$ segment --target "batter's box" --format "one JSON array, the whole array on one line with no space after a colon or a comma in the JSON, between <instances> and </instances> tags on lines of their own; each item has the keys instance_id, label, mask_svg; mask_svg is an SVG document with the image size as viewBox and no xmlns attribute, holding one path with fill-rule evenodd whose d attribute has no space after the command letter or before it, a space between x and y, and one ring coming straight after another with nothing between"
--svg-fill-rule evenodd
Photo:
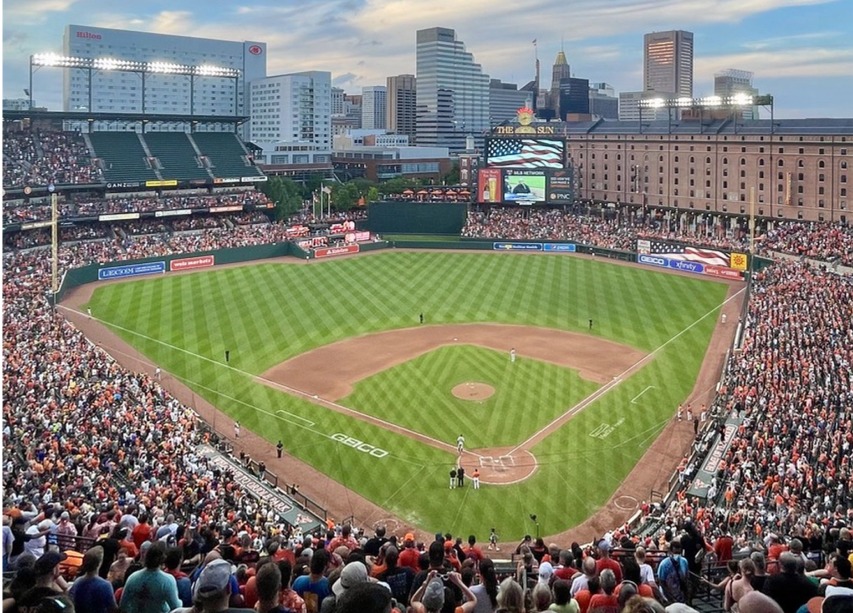
<instances>
[{"instance_id":1,"label":"batter's box","mask_svg":"<svg viewBox=\"0 0 853 613\"><path fill-rule=\"evenodd\" d=\"M515 467L514 456L510 455L503 455L498 458L498 460L503 466L508 467Z\"/></svg>"},{"instance_id":2,"label":"batter's box","mask_svg":"<svg viewBox=\"0 0 853 613\"><path fill-rule=\"evenodd\" d=\"M495 464L495 459L491 456L480 456L480 467L493 467Z\"/></svg>"}]
</instances>

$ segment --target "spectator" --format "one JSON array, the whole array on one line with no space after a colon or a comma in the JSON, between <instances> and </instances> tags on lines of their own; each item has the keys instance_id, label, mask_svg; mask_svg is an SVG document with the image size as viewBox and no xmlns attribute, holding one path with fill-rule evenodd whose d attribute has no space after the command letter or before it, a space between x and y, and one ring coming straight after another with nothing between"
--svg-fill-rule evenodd
<instances>
[{"instance_id":1,"label":"spectator","mask_svg":"<svg viewBox=\"0 0 853 613\"><path fill-rule=\"evenodd\" d=\"M175 578L159 569L165 561L166 551L165 544L158 542L149 547L144 558L144 569L134 573L127 579L121 598L120 606L123 613L164 613L181 606L178 594Z\"/></svg>"},{"instance_id":2,"label":"spectator","mask_svg":"<svg viewBox=\"0 0 853 613\"><path fill-rule=\"evenodd\" d=\"M80 569L82 575L75 580L70 589L69 594L76 610L97 613L112 613L118 610L112 586L109 582L98 575L103 559L103 548L96 547L88 550L84 556Z\"/></svg>"},{"instance_id":3,"label":"spectator","mask_svg":"<svg viewBox=\"0 0 853 613\"><path fill-rule=\"evenodd\" d=\"M800 606L804 604L811 598L817 595L817 586L806 578L796 556L789 552L785 552L780 555L779 561L781 572L770 576L766 581L763 588L763 593L780 605L785 613L795 613Z\"/></svg>"}]
</instances>

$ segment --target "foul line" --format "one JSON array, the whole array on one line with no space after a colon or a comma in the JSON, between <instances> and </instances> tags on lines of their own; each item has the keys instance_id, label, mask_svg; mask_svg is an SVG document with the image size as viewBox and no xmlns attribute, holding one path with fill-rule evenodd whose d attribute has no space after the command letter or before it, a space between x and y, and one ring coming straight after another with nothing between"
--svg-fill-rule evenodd
<instances>
[{"instance_id":1,"label":"foul line","mask_svg":"<svg viewBox=\"0 0 853 613\"><path fill-rule=\"evenodd\" d=\"M456 446L425 435L421 433L361 412L325 399L320 398L316 395L256 375L210 358L170 344L163 341L113 323L109 323L62 305L57 307L100 323L108 327L123 331L175 351L186 354L195 358L230 370L234 372L262 382L269 387L278 389L303 398L313 403L331 408L340 413L352 416L373 424L378 425L391 432L404 433L417 440L425 441L434 447L448 451L456 452ZM480 455L473 452L468 452L478 457ZM271 414L256 407L256 409L266 413ZM144 363L152 364L143 360L138 360ZM282 418L275 416L278 420Z\"/></svg>"},{"instance_id":2,"label":"foul line","mask_svg":"<svg viewBox=\"0 0 853 613\"><path fill-rule=\"evenodd\" d=\"M605 395L620 384L629 373L649 361L665 348L708 317L713 315L729 302L733 301L740 293L744 292L746 288L743 288L703 315L648 354L626 369L611 381L556 418L508 452L509 456L519 449L524 448L538 437L551 429L561 421L577 413Z\"/></svg>"}]
</instances>

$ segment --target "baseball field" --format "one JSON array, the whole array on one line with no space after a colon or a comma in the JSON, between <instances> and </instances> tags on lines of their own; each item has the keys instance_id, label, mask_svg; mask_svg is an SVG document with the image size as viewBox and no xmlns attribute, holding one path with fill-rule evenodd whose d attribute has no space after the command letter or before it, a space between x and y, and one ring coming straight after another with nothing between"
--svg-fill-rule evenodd
<instances>
[{"instance_id":1,"label":"baseball field","mask_svg":"<svg viewBox=\"0 0 853 613\"><path fill-rule=\"evenodd\" d=\"M555 534L582 522L605 503L692 392L729 285L593 259L552 255L387 251L345 259L302 263L264 263L98 286L87 305L95 316L151 361L249 430L274 443L281 438L287 452L400 519L426 530L486 536L491 526L507 541L528 533ZM449 489L449 471L458 464L481 473L482 488ZM465 453L457 454L456 438L465 437Z\"/></svg>"}]
</instances>

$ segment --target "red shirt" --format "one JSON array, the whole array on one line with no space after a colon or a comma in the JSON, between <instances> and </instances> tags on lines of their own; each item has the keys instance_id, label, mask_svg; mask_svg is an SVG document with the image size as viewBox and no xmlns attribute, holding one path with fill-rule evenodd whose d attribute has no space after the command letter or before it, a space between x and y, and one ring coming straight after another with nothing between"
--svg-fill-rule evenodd
<instances>
[{"instance_id":1,"label":"red shirt","mask_svg":"<svg viewBox=\"0 0 853 613\"><path fill-rule=\"evenodd\" d=\"M601 558L596 563L597 574L600 575L604 569L609 569L613 571L618 585L622 580L622 573L621 564L610 558Z\"/></svg>"},{"instance_id":2,"label":"red shirt","mask_svg":"<svg viewBox=\"0 0 853 613\"><path fill-rule=\"evenodd\" d=\"M602 593L599 593L592 596L589 602L587 611L593 611L598 607L608 607L612 609L614 606L618 611L619 607L618 598L615 593L608 596Z\"/></svg>"},{"instance_id":3,"label":"red shirt","mask_svg":"<svg viewBox=\"0 0 853 613\"><path fill-rule=\"evenodd\" d=\"M141 550L142 544L147 541L151 540L152 533L152 529L150 525L146 523L139 523L133 530L131 536L133 541L137 548Z\"/></svg>"}]
</instances>

